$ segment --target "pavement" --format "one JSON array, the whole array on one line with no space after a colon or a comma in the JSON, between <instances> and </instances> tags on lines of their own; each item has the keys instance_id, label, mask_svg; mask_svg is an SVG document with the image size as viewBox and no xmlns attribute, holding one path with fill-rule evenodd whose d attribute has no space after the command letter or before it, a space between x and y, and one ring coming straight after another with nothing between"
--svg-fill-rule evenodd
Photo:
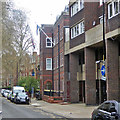
<instances>
[{"instance_id":1,"label":"pavement","mask_svg":"<svg viewBox=\"0 0 120 120\"><path fill-rule=\"evenodd\" d=\"M98 107L99 106L87 106L83 103L73 103L69 104L65 103L63 104L53 103L49 103L42 100L37 100L34 98L35 99L31 99L31 105L40 109L49 113L57 114L58 115L62 116L66 118L91 118L91 115L94 109Z\"/></svg>"}]
</instances>

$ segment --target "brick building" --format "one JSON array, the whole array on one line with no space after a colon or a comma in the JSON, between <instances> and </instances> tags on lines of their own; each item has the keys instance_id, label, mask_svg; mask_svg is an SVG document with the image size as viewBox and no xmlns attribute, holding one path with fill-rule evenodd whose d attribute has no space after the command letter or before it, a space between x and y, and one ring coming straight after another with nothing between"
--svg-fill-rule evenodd
<instances>
[{"instance_id":1,"label":"brick building","mask_svg":"<svg viewBox=\"0 0 120 120\"><path fill-rule=\"evenodd\" d=\"M47 24L43 24L42 23L41 28L44 31L40 31L40 87L42 95L42 96L44 95L44 91L47 90L53 89L52 88L52 44L51 40L52 41L53 25Z\"/></svg>"},{"instance_id":2,"label":"brick building","mask_svg":"<svg viewBox=\"0 0 120 120\"><path fill-rule=\"evenodd\" d=\"M65 62L64 55L64 46L65 36L65 32L67 32L68 34L66 39L69 39L69 30L68 32L69 22L69 16L68 7L66 7L64 13L63 11L59 17L58 15L55 24L53 25L42 24L41 27L42 30L40 32L40 79L41 85L40 87L42 92L42 96L45 95L49 95L48 91L53 90L54 90L54 96L61 96L65 99L66 99L64 93L65 85L64 78L65 70L64 66ZM58 45L59 47L59 52L58 49ZM59 30L58 28L59 25Z\"/></svg>"},{"instance_id":3,"label":"brick building","mask_svg":"<svg viewBox=\"0 0 120 120\"><path fill-rule=\"evenodd\" d=\"M85 103L89 105L100 103L106 100L116 100L120 101L120 96L119 98L120 90L120 81L119 77L120 59L120 28L120 0L110 1L112 0L107 0L105 3L104 17L105 29L105 56L104 54L103 45L104 47L103 38L103 4L100 0L100 2L92 2L81 0L69 0L69 13L63 12L56 21L54 25L42 25L42 29L45 31L48 37L52 37L53 32L53 39L55 44L52 50L52 44L49 40L47 42L47 38L43 32L40 33L41 38L40 47L40 66L41 74L40 76L42 92L46 89L54 89L58 96L62 96L64 101L77 102L81 102ZM105 76L101 76L101 67L105 64ZM47 43L48 43L49 47L47 49Z\"/></svg>"},{"instance_id":4,"label":"brick building","mask_svg":"<svg viewBox=\"0 0 120 120\"><path fill-rule=\"evenodd\" d=\"M61 15L57 19L55 23L53 28L54 34L54 48L53 46L54 52L54 56L53 60L54 66L53 72L54 70L54 89L55 93L58 93L55 95L62 96L64 100L67 100L67 98L65 94L67 93L65 92L64 92L66 88L65 74L66 70L65 63L64 48L64 41L68 39L69 41L69 14L67 6L65 10L65 11L61 13Z\"/></svg>"},{"instance_id":5,"label":"brick building","mask_svg":"<svg viewBox=\"0 0 120 120\"><path fill-rule=\"evenodd\" d=\"M70 100L72 102L77 102L81 101L86 103L87 104L94 104L102 102L107 99L108 100L116 100L120 101L119 95L120 93L119 66L119 58L120 52L119 48L120 32L120 2L119 0L115 1L112 1L108 0L105 4L105 33L106 57L105 61L106 73L106 80L103 80L101 74L101 67L103 64L103 21L103 6L102 2L85 2L82 0L70 0L69 4L70 22L70 36L69 47L70 48L65 51L65 56L68 56L68 64L69 68L68 72L69 76Z\"/></svg>"}]
</instances>

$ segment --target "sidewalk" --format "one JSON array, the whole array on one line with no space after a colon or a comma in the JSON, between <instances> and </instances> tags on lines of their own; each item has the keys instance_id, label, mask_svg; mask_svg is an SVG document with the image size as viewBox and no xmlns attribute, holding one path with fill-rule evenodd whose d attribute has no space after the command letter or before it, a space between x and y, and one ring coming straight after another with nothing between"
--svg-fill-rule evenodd
<instances>
[{"instance_id":1,"label":"sidewalk","mask_svg":"<svg viewBox=\"0 0 120 120\"><path fill-rule=\"evenodd\" d=\"M86 105L82 103L66 104L64 105L52 103L48 103L44 101L41 100L31 99L31 105L35 107L40 108L40 109L45 111L48 112L62 116L66 117L67 118L91 118L92 111L96 108L98 107L96 106L86 106Z\"/></svg>"}]
</instances>

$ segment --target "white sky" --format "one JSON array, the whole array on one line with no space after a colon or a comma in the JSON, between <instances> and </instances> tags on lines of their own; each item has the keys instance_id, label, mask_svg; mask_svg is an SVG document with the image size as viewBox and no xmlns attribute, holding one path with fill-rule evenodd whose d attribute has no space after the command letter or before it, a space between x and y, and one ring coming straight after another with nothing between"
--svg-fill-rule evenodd
<instances>
[{"instance_id":1,"label":"white sky","mask_svg":"<svg viewBox=\"0 0 120 120\"><path fill-rule=\"evenodd\" d=\"M39 43L38 44L39 40L37 35L36 37L36 24L40 25L43 24L54 24L54 23L56 20L56 16L62 14L60 13L64 10L65 6L69 4L69 0L14 0L16 4L16 6L21 8L27 11L28 14L27 14L30 21L29 20L30 24L31 28L32 28L33 34L35 41L36 47L35 51L39 51L38 47Z\"/></svg>"}]
</instances>

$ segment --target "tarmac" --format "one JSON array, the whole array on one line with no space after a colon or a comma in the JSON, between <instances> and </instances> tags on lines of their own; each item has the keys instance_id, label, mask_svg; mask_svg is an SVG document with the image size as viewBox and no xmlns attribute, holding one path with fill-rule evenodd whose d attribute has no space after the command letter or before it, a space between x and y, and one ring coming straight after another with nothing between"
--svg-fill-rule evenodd
<instances>
[{"instance_id":1,"label":"tarmac","mask_svg":"<svg viewBox=\"0 0 120 120\"><path fill-rule=\"evenodd\" d=\"M86 118L90 119L92 114L93 110L97 108L99 106L86 106L86 104L82 103L58 103L60 104L56 103L49 103L42 100L37 100L34 98L35 99L31 99L31 103L30 103L31 105L40 109L46 112L59 115L60 116L62 116L66 118Z\"/></svg>"}]
</instances>

